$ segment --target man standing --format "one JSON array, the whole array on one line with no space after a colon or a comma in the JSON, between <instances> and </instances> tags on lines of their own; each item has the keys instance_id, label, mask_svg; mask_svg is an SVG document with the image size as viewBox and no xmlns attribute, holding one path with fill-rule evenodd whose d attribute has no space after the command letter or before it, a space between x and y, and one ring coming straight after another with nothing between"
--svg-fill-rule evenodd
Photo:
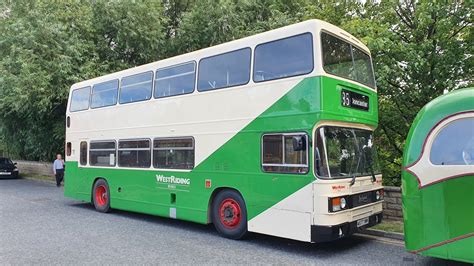
<instances>
[{"instance_id":1,"label":"man standing","mask_svg":"<svg viewBox=\"0 0 474 266\"><path fill-rule=\"evenodd\" d=\"M62 160L62 158L61 154L57 154L56 159L53 164L53 169L56 179L57 188L58 186L59 188L62 180L63 180L64 176L64 160Z\"/></svg>"}]
</instances>

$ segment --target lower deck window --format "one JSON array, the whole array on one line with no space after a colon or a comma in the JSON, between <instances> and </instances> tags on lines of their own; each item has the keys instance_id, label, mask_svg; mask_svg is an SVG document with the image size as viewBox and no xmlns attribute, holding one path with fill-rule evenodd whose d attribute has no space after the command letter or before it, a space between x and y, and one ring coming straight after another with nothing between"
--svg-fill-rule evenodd
<instances>
[{"instance_id":1,"label":"lower deck window","mask_svg":"<svg viewBox=\"0 0 474 266\"><path fill-rule=\"evenodd\" d=\"M308 162L307 147L308 143L306 134L292 133L294 134L268 134L263 136L262 141L262 165L263 171L268 172L291 173L308 173Z\"/></svg>"},{"instance_id":2,"label":"lower deck window","mask_svg":"<svg viewBox=\"0 0 474 266\"><path fill-rule=\"evenodd\" d=\"M167 138L163 139L154 139L153 156L153 165L155 168L172 169L193 169L194 165L194 142L193 138Z\"/></svg>"},{"instance_id":3,"label":"lower deck window","mask_svg":"<svg viewBox=\"0 0 474 266\"><path fill-rule=\"evenodd\" d=\"M89 156L90 162L88 163L92 166L102 166L111 167L115 166L116 161L115 159L116 149L116 145L115 141L99 141L95 142L90 142L90 152Z\"/></svg>"},{"instance_id":4,"label":"lower deck window","mask_svg":"<svg viewBox=\"0 0 474 266\"><path fill-rule=\"evenodd\" d=\"M82 165L86 165L87 163L87 142L83 141L80 144L80 164Z\"/></svg>"},{"instance_id":5,"label":"lower deck window","mask_svg":"<svg viewBox=\"0 0 474 266\"><path fill-rule=\"evenodd\" d=\"M67 142L66 147L66 154L67 156L71 156L72 149L72 145L71 142Z\"/></svg>"},{"instance_id":6,"label":"lower deck window","mask_svg":"<svg viewBox=\"0 0 474 266\"><path fill-rule=\"evenodd\" d=\"M121 167L149 168L151 164L151 157L150 140L119 140L118 157L118 165Z\"/></svg>"}]
</instances>

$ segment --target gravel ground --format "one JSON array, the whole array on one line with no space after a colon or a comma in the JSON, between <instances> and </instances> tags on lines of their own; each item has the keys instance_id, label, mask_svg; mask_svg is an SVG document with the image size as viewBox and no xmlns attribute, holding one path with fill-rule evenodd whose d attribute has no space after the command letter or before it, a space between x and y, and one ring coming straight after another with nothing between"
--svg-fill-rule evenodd
<instances>
[{"instance_id":1,"label":"gravel ground","mask_svg":"<svg viewBox=\"0 0 474 266\"><path fill-rule=\"evenodd\" d=\"M453 265L447 261L413 255L406 252L402 246L355 236L331 243L318 245L305 243L257 234L251 234L245 241L235 241L222 238L217 235L212 225L202 225L141 214L117 211L107 214L97 213L91 205L63 197L63 188L56 188L52 182L20 179L16 180L0 180L0 264L163 264L286 264L357 265L391 265L395 264L416 265Z\"/></svg>"}]
</instances>

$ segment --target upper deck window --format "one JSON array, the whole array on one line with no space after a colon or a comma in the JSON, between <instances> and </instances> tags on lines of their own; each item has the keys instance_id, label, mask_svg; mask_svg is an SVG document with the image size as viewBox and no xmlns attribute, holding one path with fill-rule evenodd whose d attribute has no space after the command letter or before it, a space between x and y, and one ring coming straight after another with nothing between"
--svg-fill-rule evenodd
<instances>
[{"instance_id":1,"label":"upper deck window","mask_svg":"<svg viewBox=\"0 0 474 266\"><path fill-rule=\"evenodd\" d=\"M151 71L127 77L122 78L122 81L120 87L120 104L141 101L150 99L151 97L153 82L152 84L153 74Z\"/></svg>"},{"instance_id":2,"label":"upper deck window","mask_svg":"<svg viewBox=\"0 0 474 266\"><path fill-rule=\"evenodd\" d=\"M114 105L117 103L118 87L118 80L111 80L113 81L102 82L104 83L95 84L92 89L91 108L96 108Z\"/></svg>"},{"instance_id":3,"label":"upper deck window","mask_svg":"<svg viewBox=\"0 0 474 266\"><path fill-rule=\"evenodd\" d=\"M190 93L194 91L196 64L195 62L188 63L157 70L156 74L156 78L155 93L154 91L155 98L167 97L170 96Z\"/></svg>"},{"instance_id":4,"label":"upper deck window","mask_svg":"<svg viewBox=\"0 0 474 266\"><path fill-rule=\"evenodd\" d=\"M323 60L324 70L328 73L362 83L373 88L375 87L375 83L372 65L370 56L354 46L334 36L323 32L321 36L323 56Z\"/></svg>"},{"instance_id":5,"label":"upper deck window","mask_svg":"<svg viewBox=\"0 0 474 266\"><path fill-rule=\"evenodd\" d=\"M474 165L474 118L461 118L450 123L439 132L432 144L430 155L430 161L435 165Z\"/></svg>"},{"instance_id":6,"label":"upper deck window","mask_svg":"<svg viewBox=\"0 0 474 266\"><path fill-rule=\"evenodd\" d=\"M91 87L83 87L85 88L81 88L73 90L72 93L71 99L70 110L72 112L77 111L86 110L89 108L90 88Z\"/></svg>"},{"instance_id":7,"label":"upper deck window","mask_svg":"<svg viewBox=\"0 0 474 266\"><path fill-rule=\"evenodd\" d=\"M206 91L230 87L247 84L250 78L250 68L251 48L245 48L238 50L202 59L199 64L198 85L198 91Z\"/></svg>"},{"instance_id":8,"label":"upper deck window","mask_svg":"<svg viewBox=\"0 0 474 266\"><path fill-rule=\"evenodd\" d=\"M301 35L291 37L258 45L255 50L255 61L253 79L256 82L266 81L300 75L307 74L313 70L313 47L312 36L309 32Z\"/></svg>"}]
</instances>

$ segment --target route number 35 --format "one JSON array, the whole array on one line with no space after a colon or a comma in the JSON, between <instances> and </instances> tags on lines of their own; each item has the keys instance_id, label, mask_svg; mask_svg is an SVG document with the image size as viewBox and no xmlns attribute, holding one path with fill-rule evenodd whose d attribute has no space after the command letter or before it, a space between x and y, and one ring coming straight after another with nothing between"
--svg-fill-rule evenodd
<instances>
[{"instance_id":1,"label":"route number 35","mask_svg":"<svg viewBox=\"0 0 474 266\"><path fill-rule=\"evenodd\" d=\"M351 96L349 92L343 91L342 92L342 104L343 106L347 106L350 107L351 105Z\"/></svg>"}]
</instances>

